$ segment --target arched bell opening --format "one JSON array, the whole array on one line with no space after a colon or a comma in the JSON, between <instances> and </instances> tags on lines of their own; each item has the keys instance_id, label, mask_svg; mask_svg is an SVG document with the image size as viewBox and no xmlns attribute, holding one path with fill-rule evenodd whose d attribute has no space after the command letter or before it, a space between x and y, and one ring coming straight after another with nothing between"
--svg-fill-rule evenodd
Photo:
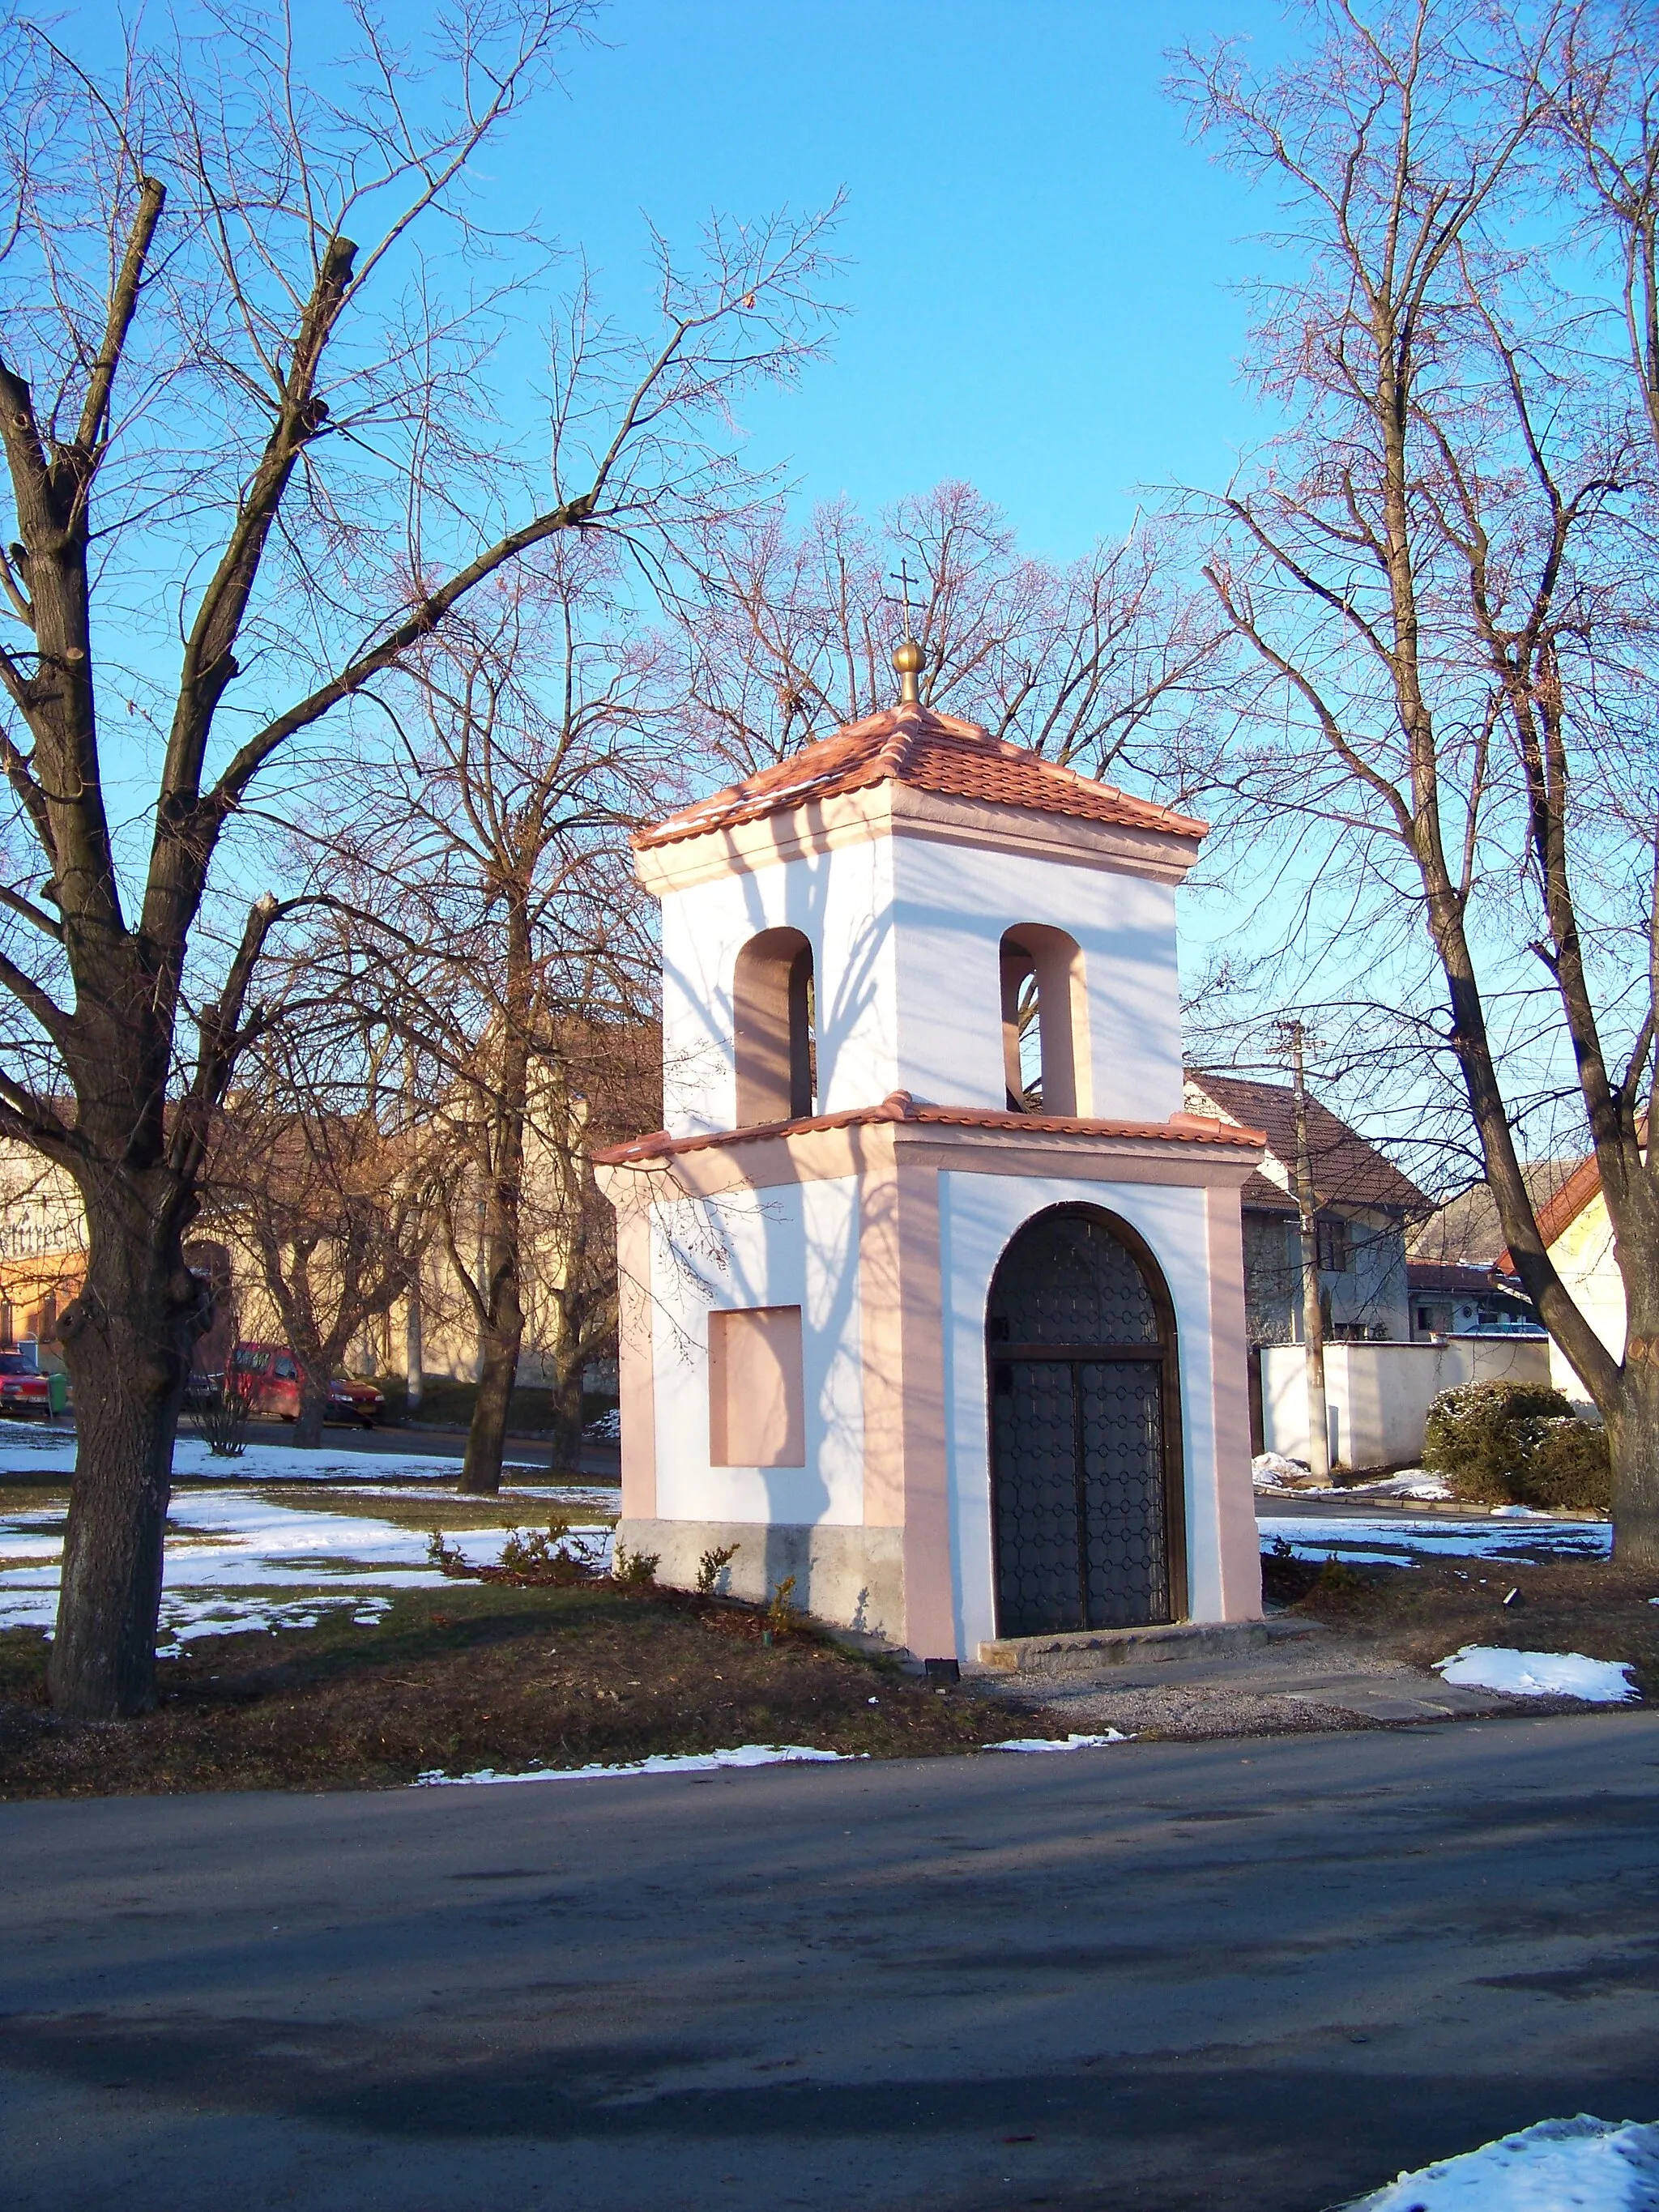
<instances>
[{"instance_id":1,"label":"arched bell opening","mask_svg":"<svg viewBox=\"0 0 1659 2212\"><path fill-rule=\"evenodd\" d=\"M816 1055L813 959L811 944L801 931L778 927L759 933L743 946L736 960L733 986L738 1127L749 1127L808 1116L815 1112Z\"/></svg>"},{"instance_id":2,"label":"arched bell opening","mask_svg":"<svg viewBox=\"0 0 1659 2212\"><path fill-rule=\"evenodd\" d=\"M1067 1115L1088 1115L1091 1109L1086 1007L1082 952L1075 939L1056 927L1032 923L1007 930L1001 939L1000 958L1005 1086L1008 1109Z\"/></svg>"},{"instance_id":3,"label":"arched bell opening","mask_svg":"<svg viewBox=\"0 0 1659 2212\"><path fill-rule=\"evenodd\" d=\"M1039 1213L1014 1236L996 1269L988 1303L993 1532L998 1634L1017 1636L1157 1625L1185 1617L1187 1596L1178 1355L1174 1308L1161 1270L1142 1237L1116 1217L1094 1207L1071 1205Z\"/></svg>"}]
</instances>

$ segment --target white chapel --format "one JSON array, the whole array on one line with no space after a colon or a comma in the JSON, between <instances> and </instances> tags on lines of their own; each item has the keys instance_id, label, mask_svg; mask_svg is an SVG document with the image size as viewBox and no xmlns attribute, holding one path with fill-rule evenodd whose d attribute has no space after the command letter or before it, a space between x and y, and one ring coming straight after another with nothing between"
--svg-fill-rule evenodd
<instances>
[{"instance_id":1,"label":"white chapel","mask_svg":"<svg viewBox=\"0 0 1659 2212\"><path fill-rule=\"evenodd\" d=\"M602 1183L618 1215L623 1486L620 1541L658 1558L660 1581L691 1587L704 1554L735 1548L719 1587L762 1601L793 1575L793 1601L821 1619L877 1632L921 1658L970 1660L993 1638L1257 1617L1261 1600L1251 1483L1239 1188L1262 1152L1259 1133L1182 1112L1175 891L1196 857L1206 825L1050 763L918 702L919 647L899 647L900 702L640 835L637 872L663 907L664 1129L599 1155Z\"/></svg>"}]
</instances>

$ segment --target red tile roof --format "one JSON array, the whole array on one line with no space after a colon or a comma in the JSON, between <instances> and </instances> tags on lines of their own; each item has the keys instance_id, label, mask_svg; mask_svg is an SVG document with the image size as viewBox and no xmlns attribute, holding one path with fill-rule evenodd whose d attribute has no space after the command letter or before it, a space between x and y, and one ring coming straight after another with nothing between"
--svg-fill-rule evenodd
<instances>
[{"instance_id":1,"label":"red tile roof","mask_svg":"<svg viewBox=\"0 0 1659 2212\"><path fill-rule=\"evenodd\" d=\"M1182 1143L1261 1146L1267 1140L1261 1131L1204 1116L1179 1113L1163 1122L1111 1121L922 1103L901 1090L875 1106L677 1139L660 1130L624 1144L596 1150L592 1157L599 1164L625 1165L760 1139L853 1127L896 1122L1003 1130L1022 1133L1052 1133Z\"/></svg>"},{"instance_id":2,"label":"red tile roof","mask_svg":"<svg viewBox=\"0 0 1659 2212\"><path fill-rule=\"evenodd\" d=\"M1307 1102L1308 1148L1316 1200L1322 1208L1331 1205L1398 1209L1408 1217L1422 1218L1433 1210L1430 1200L1381 1152L1310 1095ZM1225 1115L1265 1130L1267 1149L1294 1183L1296 1147L1294 1092L1290 1086L1260 1083L1219 1072L1194 1069L1187 1076L1191 1090ZM1245 1206L1296 1212L1296 1197L1265 1176L1253 1176L1242 1194Z\"/></svg>"},{"instance_id":3,"label":"red tile roof","mask_svg":"<svg viewBox=\"0 0 1659 2212\"><path fill-rule=\"evenodd\" d=\"M1595 1155L1592 1153L1583 1159L1567 1180L1546 1203L1537 1207L1535 1217L1540 1237L1547 1252L1601 1192L1601 1170ZM1647 1155L1649 1125L1648 1109L1644 1109L1638 1115L1638 1134L1644 1160ZM1507 1248L1497 1263L1500 1271L1514 1273L1512 1256Z\"/></svg>"},{"instance_id":4,"label":"red tile roof","mask_svg":"<svg viewBox=\"0 0 1659 2212\"><path fill-rule=\"evenodd\" d=\"M1209 825L1040 758L1024 748L990 738L981 726L911 702L879 711L636 835L635 846L647 849L760 819L836 795L895 782L930 793L1170 834L1199 841Z\"/></svg>"},{"instance_id":5,"label":"red tile roof","mask_svg":"<svg viewBox=\"0 0 1659 2212\"><path fill-rule=\"evenodd\" d=\"M1547 1251L1601 1193L1601 1182L1599 1164L1594 1153L1583 1160L1559 1191L1538 1210L1536 1218L1540 1239Z\"/></svg>"}]
</instances>

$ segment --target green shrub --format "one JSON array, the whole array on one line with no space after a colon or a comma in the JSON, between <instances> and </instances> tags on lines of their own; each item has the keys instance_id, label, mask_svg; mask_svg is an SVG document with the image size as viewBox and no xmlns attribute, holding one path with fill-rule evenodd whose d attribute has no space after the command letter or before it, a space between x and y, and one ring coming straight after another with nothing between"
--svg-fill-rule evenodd
<instances>
[{"instance_id":1,"label":"green shrub","mask_svg":"<svg viewBox=\"0 0 1659 2212\"><path fill-rule=\"evenodd\" d=\"M1606 1430L1596 1422L1569 1418L1539 1422L1537 1436L1521 1470L1516 1489L1518 1502L1540 1509L1609 1514L1611 1510L1610 1449Z\"/></svg>"},{"instance_id":2,"label":"green shrub","mask_svg":"<svg viewBox=\"0 0 1659 2212\"><path fill-rule=\"evenodd\" d=\"M1570 1418L1571 1409L1563 1394L1549 1386L1502 1381L1471 1382L1439 1394L1431 1402L1427 1419L1423 1460L1426 1469L1443 1475L1455 1496L1472 1501L1520 1502L1519 1481L1544 1422Z\"/></svg>"},{"instance_id":3,"label":"green shrub","mask_svg":"<svg viewBox=\"0 0 1659 2212\"><path fill-rule=\"evenodd\" d=\"M629 1551L618 1541L614 1547L611 1579L623 1587L641 1589L654 1587L660 1555Z\"/></svg>"},{"instance_id":4,"label":"green shrub","mask_svg":"<svg viewBox=\"0 0 1659 2212\"><path fill-rule=\"evenodd\" d=\"M443 1532L434 1529L428 1534L427 1550L428 1561L432 1566L447 1576L458 1576L466 1573L466 1563L460 1547L448 1545Z\"/></svg>"},{"instance_id":5,"label":"green shrub","mask_svg":"<svg viewBox=\"0 0 1659 2212\"><path fill-rule=\"evenodd\" d=\"M1520 1504L1547 1510L1608 1512L1611 1507L1610 1455L1606 1431L1597 1423L1573 1418L1565 1395L1547 1386L1498 1381L1465 1385L1439 1395L1431 1403L1426 1425L1424 1465L1445 1477L1455 1495L1472 1502Z\"/></svg>"},{"instance_id":6,"label":"green shrub","mask_svg":"<svg viewBox=\"0 0 1659 2212\"><path fill-rule=\"evenodd\" d=\"M696 1587L699 1593L706 1596L716 1595L721 1573L738 1555L740 1547L734 1545L707 1550L701 1556L696 1579Z\"/></svg>"},{"instance_id":7,"label":"green shrub","mask_svg":"<svg viewBox=\"0 0 1659 2212\"><path fill-rule=\"evenodd\" d=\"M573 1532L567 1516L551 1516L546 1531L525 1533L515 1528L508 1531L501 1549L501 1568L508 1577L521 1578L526 1584L566 1587L592 1579L596 1566L590 1545Z\"/></svg>"},{"instance_id":8,"label":"green shrub","mask_svg":"<svg viewBox=\"0 0 1659 2212\"><path fill-rule=\"evenodd\" d=\"M1363 1577L1334 1553L1328 1556L1320 1570L1315 1587L1319 1591L1327 1595L1346 1595L1363 1590L1366 1586Z\"/></svg>"}]
</instances>

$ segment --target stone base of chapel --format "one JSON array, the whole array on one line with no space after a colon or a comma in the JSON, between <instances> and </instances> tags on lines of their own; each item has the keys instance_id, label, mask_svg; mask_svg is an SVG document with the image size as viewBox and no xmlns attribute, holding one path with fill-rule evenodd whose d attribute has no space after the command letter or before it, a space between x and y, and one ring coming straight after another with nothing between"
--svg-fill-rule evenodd
<instances>
[{"instance_id":1,"label":"stone base of chapel","mask_svg":"<svg viewBox=\"0 0 1659 2212\"><path fill-rule=\"evenodd\" d=\"M817 1619L901 1644L903 1640L902 1530L896 1527L750 1523L623 1517L617 1523L617 1541L630 1553L657 1555L656 1580L670 1587L695 1589L703 1554L736 1546L735 1556L719 1571L718 1592L750 1602L766 1603L787 1578L795 1577L790 1603Z\"/></svg>"}]
</instances>

